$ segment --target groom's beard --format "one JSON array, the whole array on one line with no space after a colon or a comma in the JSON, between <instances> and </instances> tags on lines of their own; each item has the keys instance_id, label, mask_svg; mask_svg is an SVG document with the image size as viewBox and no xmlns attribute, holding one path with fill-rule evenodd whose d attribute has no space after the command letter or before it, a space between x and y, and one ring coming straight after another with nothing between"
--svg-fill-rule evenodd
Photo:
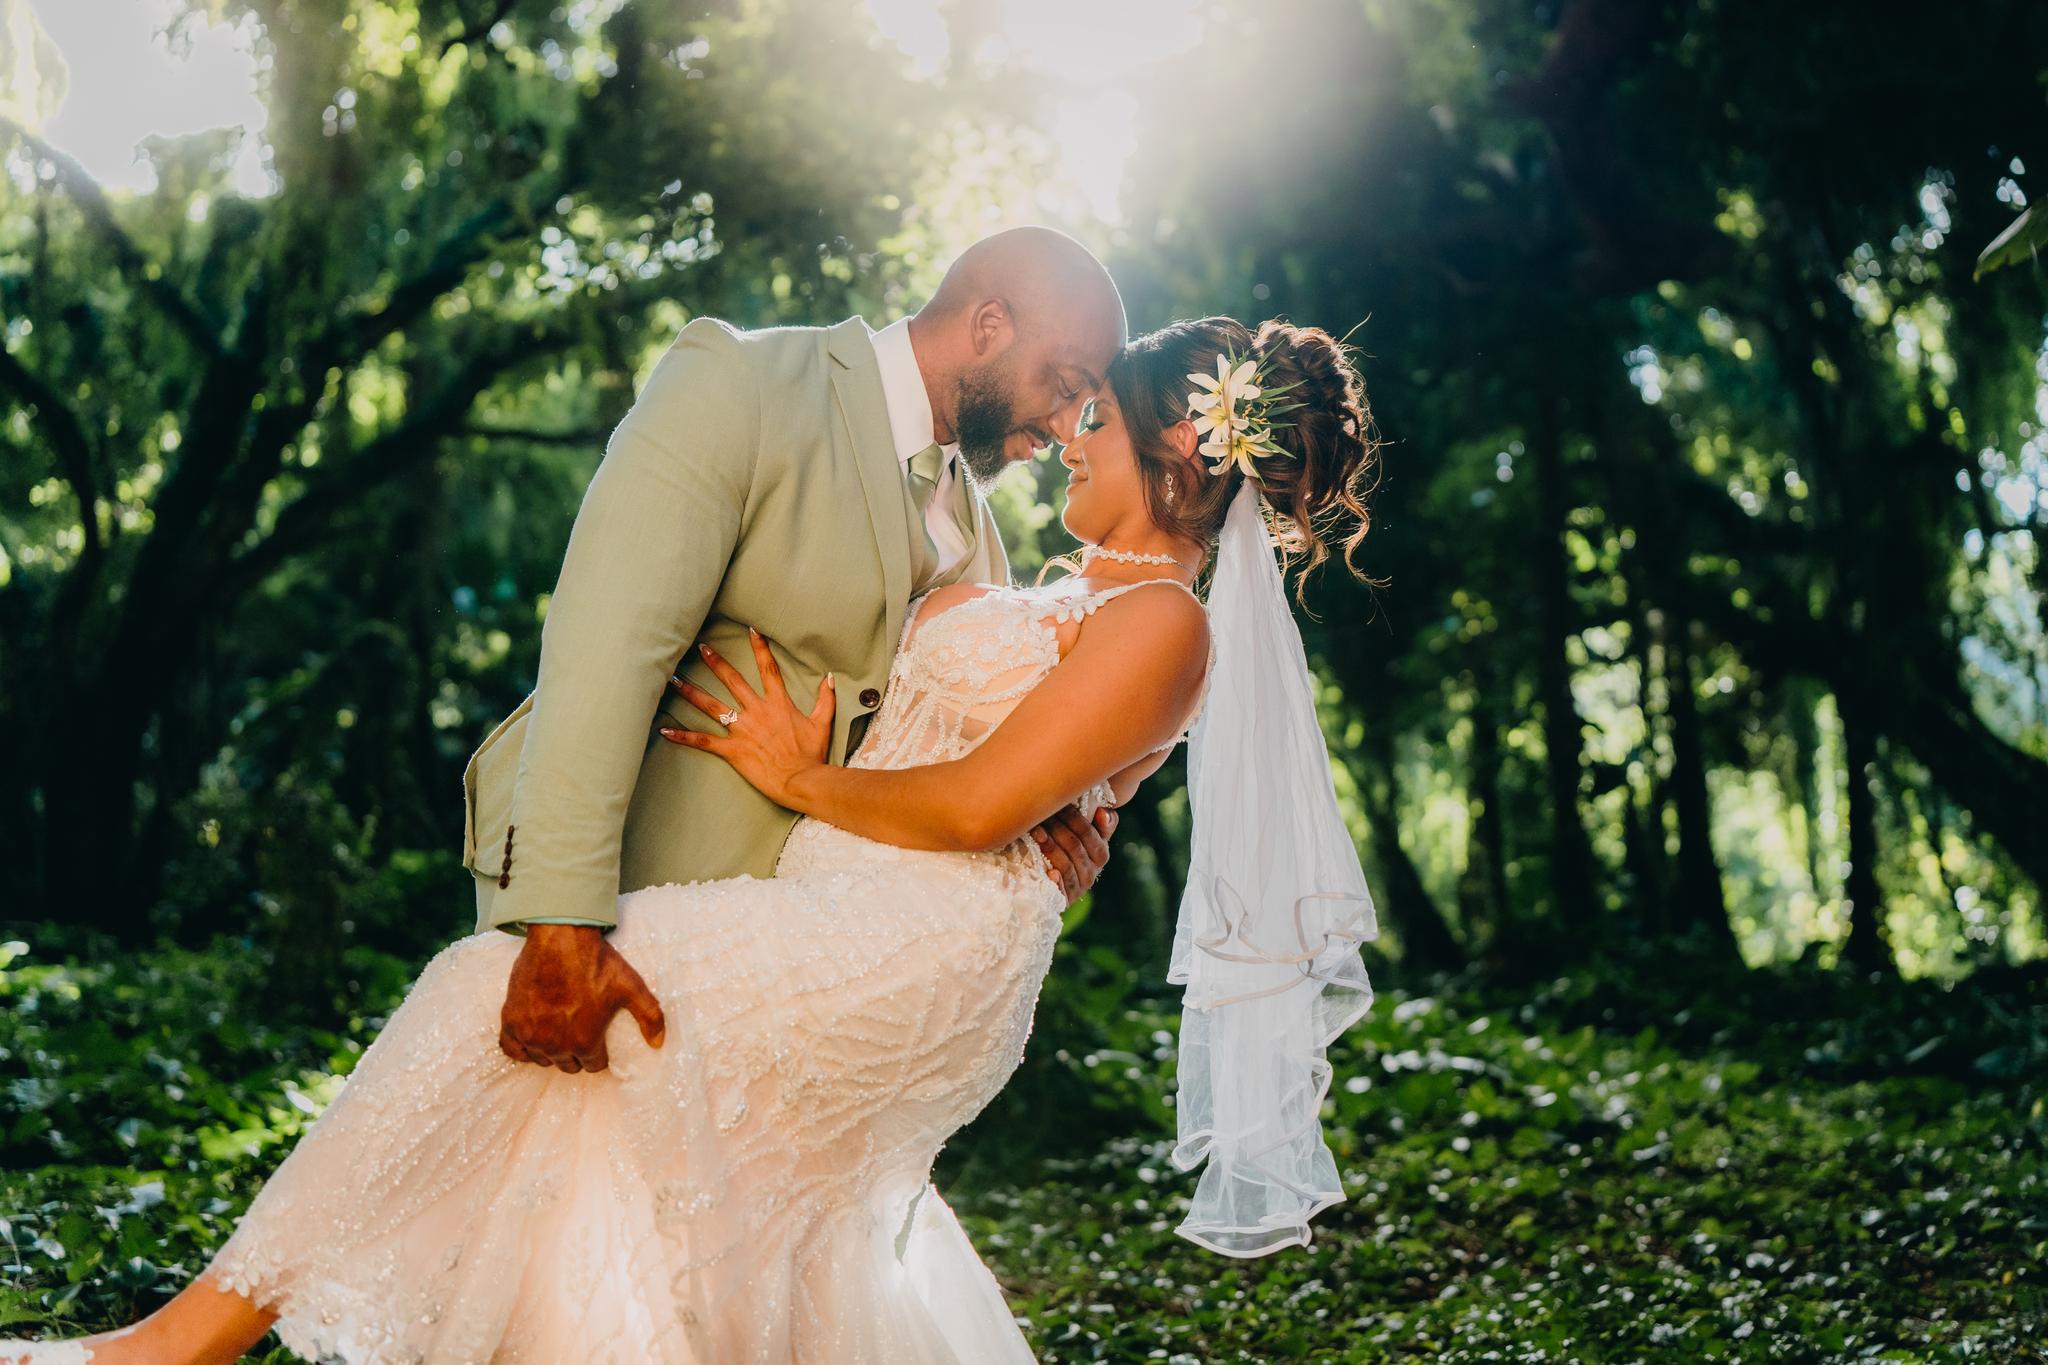
<instances>
[{"instance_id":1,"label":"groom's beard","mask_svg":"<svg viewBox=\"0 0 2048 1365\"><path fill-rule=\"evenodd\" d=\"M974 482L985 491L1006 470L1005 445L1015 426L1011 397L1004 383L1006 367L997 362L966 371L956 381L956 410L955 427L961 462Z\"/></svg>"}]
</instances>

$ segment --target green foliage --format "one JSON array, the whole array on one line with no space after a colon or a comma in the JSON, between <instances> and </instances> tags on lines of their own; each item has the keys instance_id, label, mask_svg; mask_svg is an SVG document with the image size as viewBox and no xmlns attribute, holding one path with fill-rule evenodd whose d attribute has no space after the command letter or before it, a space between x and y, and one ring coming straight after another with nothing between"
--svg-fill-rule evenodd
<instances>
[{"instance_id":1,"label":"green foliage","mask_svg":"<svg viewBox=\"0 0 2048 1365\"><path fill-rule=\"evenodd\" d=\"M1003 1107L1030 1091L1026 1076L943 1153L939 1180L1048 1361L1525 1361L2035 1360L2048 1303L2040 1275L2048 1239L2039 1192L2048 1173L2048 976L2013 971L1962 992L1927 983L1880 988L1807 967L1727 974L1647 952L1511 993L1445 977L1422 993L1387 989L1336 1049L1325 1127L1351 1197L1316 1218L1314 1245L1247 1262L1214 1256L1173 1235L1195 1177L1171 1167L1174 1011L1134 995L1114 953L1099 948L1065 960L1042 1007L1026 1064L1072 1080L1063 1094L1039 1080L1030 1123ZM357 1011L333 1030L275 1024L260 1008L267 957L246 942L118 956L91 939L53 935L44 946L0 948L0 1050L14 1077L0 1096L0 1245L10 1261L0 1325L78 1334L143 1313L198 1272L268 1172L323 1107L406 988L413 967L392 956L359 950L344 965Z\"/></svg>"},{"instance_id":2,"label":"green foliage","mask_svg":"<svg viewBox=\"0 0 2048 1365\"><path fill-rule=\"evenodd\" d=\"M1306 624L1354 817L1397 949L1430 963L1509 959L1526 939L1585 942L1581 912L1628 934L1727 923L1727 951L1761 962L1806 948L1948 977L2041 953L2044 844L2027 812L2048 800L2044 673L2039 276L2008 268L1969 288L1961 249L2016 222L2038 103L2039 47L1982 25L1944 30L1936 63L1870 18L1587 1L1584 9L1286 0L1207 12L1140 106L1122 225L1082 225L1111 261L1139 328L1184 315L1282 316L1356 335L1382 450L1365 567L1392 585L1372 592L1325 568ZM223 763L256 809L284 777L327 788L361 842L349 884L455 844L455 774L480 735L532 687L544 606L580 490L642 375L684 320L708 312L748 324L888 318L920 302L949 254L1002 211L1050 213L1042 126L1061 89L989 58L990 0L946 8L957 60L935 80L915 78L856 6L346 0L304 24L266 0L193 0L180 22L247 21L261 56L274 192L234 192L234 132L152 140L153 190L109 196L36 132L63 74L31 24L6 23L15 70L34 73L0 133L0 630L0 892L22 917L82 911L137 939L173 921L199 941L237 918L261 878L197 859L193 797ZM993 497L1021 578L1071 545L1055 521L1061 471L1045 461L1014 471ZM1157 875L1119 904L1171 901L1178 854L1157 810L1126 842ZM375 909L357 897L356 925L448 926L421 901ZM1191 85L1239 119L1184 118ZM1893 118L1899 89L1920 91L1915 120ZM2012 34L2040 26L2039 6L2013 8ZM1169 769L1137 801L1176 800Z\"/></svg>"},{"instance_id":3,"label":"green foliage","mask_svg":"<svg viewBox=\"0 0 2048 1365\"><path fill-rule=\"evenodd\" d=\"M928 151L917 129L931 92L906 80L853 7L799 14L768 0L725 6L510 3L473 30L480 8L439 0L349 0L307 23L265 2L193 3L181 22L250 20L262 66L274 192L245 198L231 187L234 132L151 142L152 191L112 197L32 126L0 118L0 624L0 748L10 777L0 794L0 894L33 915L58 883L106 928L144 935L172 813L225 742L234 742L255 792L304 759L372 831L372 857L452 838L447 795L467 748L529 689L537 626L580 490L644 371L689 317L713 313L750 325L834 320L889 293L925 236L903 209ZM329 759L329 737L346 715L379 727ZM902 122L846 118L887 92ZM417 721L431 703L444 744Z\"/></svg>"},{"instance_id":4,"label":"green foliage","mask_svg":"<svg viewBox=\"0 0 2048 1365\"><path fill-rule=\"evenodd\" d=\"M2006 2L1933 37L1950 61L1901 42L1906 7L1660 6L1593 0L1562 7L1284 0L1215 20L1187 61L1213 104L1244 112L1219 123L1157 101L1141 142L1142 213L1114 264L1139 327L1213 311L1357 331L1380 450L1375 522L1362 559L1392 587L1372 594L1330 571L1311 595L1310 645L1339 691L1384 907L1405 951L1509 960L1526 938L1729 926L1726 951L1756 963L1819 944L1862 965L1959 977L1980 961L2038 957L2048 846L2032 813L2048 805L2047 600L2039 495L2048 478L2040 441L2042 273L2008 269L1971 286L1972 252L2010 223L2044 157L2038 136L2045 10Z\"/></svg>"},{"instance_id":5,"label":"green foliage","mask_svg":"<svg viewBox=\"0 0 2048 1365\"><path fill-rule=\"evenodd\" d=\"M204 951L171 948L124 955L105 937L51 932L71 954L65 962L19 941L0 945L0 1048L8 1079L0 1107L0 1233L11 1267L0 1295L0 1325L51 1322L73 1333L86 1323L143 1311L204 1266L270 1167L326 1105L386 1014L351 1013L332 1029L277 1015L273 957L252 940L223 938ZM335 989L387 1012L402 996L412 970L389 954L353 949L328 970Z\"/></svg>"},{"instance_id":6,"label":"green foliage","mask_svg":"<svg viewBox=\"0 0 2048 1365\"><path fill-rule=\"evenodd\" d=\"M2048 215L2038 214L2033 206L2028 206L1989 243L1980 254L1972 273L1972 280L1980 279L1987 272L2025 260L2034 260L2048 243Z\"/></svg>"},{"instance_id":7,"label":"green foliage","mask_svg":"<svg viewBox=\"0 0 2048 1365\"><path fill-rule=\"evenodd\" d=\"M1145 1091L1126 1134L1077 1153L1062 1136L1043 1154L1047 1125L1009 1113L984 1118L953 1144L970 1149L948 1194L1031 1324L1045 1359L1061 1361L1660 1361L2039 1360L2048 1313L2041 1186L2048 1177L2048 975L2014 974L1980 992L1851 984L1810 967L1735 973L1647 951L1514 993L1441 979L1425 994L1386 990L1336 1049L1325 1127L1351 1197L1318 1217L1314 1245L1243 1263L1216 1257L1173 1235L1195 1178L1167 1160L1173 1128L1154 1102L1170 1091L1171 1061L1096 1052L1089 1081ZM1123 1037L1151 1028L1170 1040L1174 1015L1156 1007L1124 1020Z\"/></svg>"}]
</instances>

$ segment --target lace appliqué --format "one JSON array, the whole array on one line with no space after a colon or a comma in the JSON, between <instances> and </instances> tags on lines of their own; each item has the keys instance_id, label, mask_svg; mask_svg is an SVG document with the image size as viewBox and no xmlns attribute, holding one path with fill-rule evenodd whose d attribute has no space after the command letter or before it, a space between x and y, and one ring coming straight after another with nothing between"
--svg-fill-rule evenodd
<instances>
[{"instance_id":1,"label":"lace appliqu\u00e9","mask_svg":"<svg viewBox=\"0 0 2048 1365\"><path fill-rule=\"evenodd\" d=\"M0 1339L0 1362L9 1365L85 1365L94 1358L94 1353L78 1341L56 1341L34 1342L10 1339Z\"/></svg>"}]
</instances>

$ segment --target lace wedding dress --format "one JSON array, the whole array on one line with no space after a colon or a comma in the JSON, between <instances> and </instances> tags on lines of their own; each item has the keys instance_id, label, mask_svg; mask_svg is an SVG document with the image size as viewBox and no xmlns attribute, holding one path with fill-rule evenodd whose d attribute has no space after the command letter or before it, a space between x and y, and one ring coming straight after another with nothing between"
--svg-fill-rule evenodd
<instances>
[{"instance_id":1,"label":"lace wedding dress","mask_svg":"<svg viewBox=\"0 0 2048 1365\"><path fill-rule=\"evenodd\" d=\"M1028 835L995 852L930 852L894 848L806 817L792 830L773 877L653 886L621 896L611 940L659 997L668 1023L663 1047L650 1049L624 1011L609 1025L609 1070L575 1075L511 1060L498 1049L499 1013L519 938L489 929L455 942L431 959L332 1103L263 1187L209 1267L218 1280L278 1314L277 1334L299 1356L361 1364L623 1365L1028 1365L1035 1359L995 1280L929 1178L937 1151L992 1100L1019 1064L1061 923L1063 899ZM1134 584L1063 600L1005 587L908 620L883 704L851 766L894 769L952 759L975 747L1059 661L1058 622L1081 619ZM30 1361L84 1360L75 1341L30 1348ZM1080 803L1089 814L1111 795L1100 783Z\"/></svg>"}]
</instances>

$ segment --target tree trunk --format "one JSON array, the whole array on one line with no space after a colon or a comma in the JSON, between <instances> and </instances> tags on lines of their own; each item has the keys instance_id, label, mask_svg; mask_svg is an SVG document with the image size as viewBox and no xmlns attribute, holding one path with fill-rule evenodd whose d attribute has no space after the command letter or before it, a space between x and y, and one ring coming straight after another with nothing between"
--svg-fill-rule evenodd
<instances>
[{"instance_id":1,"label":"tree trunk","mask_svg":"<svg viewBox=\"0 0 2048 1365\"><path fill-rule=\"evenodd\" d=\"M1498 937L1513 921L1515 913L1507 880L1508 848L1503 817L1502 758L1499 736L1501 711L1496 674L1490 659L1480 663L1473 714L1473 735L1469 801L1474 810L1468 871L1482 891L1488 914L1486 919L1491 937ZM1475 935L1479 917L1467 914L1464 926L1468 934Z\"/></svg>"},{"instance_id":2,"label":"tree trunk","mask_svg":"<svg viewBox=\"0 0 2048 1365\"><path fill-rule=\"evenodd\" d=\"M1656 737L1659 727L1659 710L1653 700L1665 653L1657 633L1661 615L1649 608L1633 583L1628 595L1627 618L1638 681L1637 708L1643 720L1644 740L1624 764L1623 781L1629 798L1624 808L1626 864L1630 881L1630 903L1633 916L1645 937L1659 942L1672 932L1671 879L1664 823L1664 785L1660 780ZM1642 779L1638 783L1627 769L1640 768Z\"/></svg>"},{"instance_id":3,"label":"tree trunk","mask_svg":"<svg viewBox=\"0 0 2048 1365\"><path fill-rule=\"evenodd\" d=\"M1890 949L1885 905L1876 870L1878 856L1876 771L1878 758L1875 728L1860 697L1848 692L1840 696L1844 722L1848 796L1847 809L1849 848L1846 895L1850 932L1842 954L1845 961L1861 970L1897 976L1897 966Z\"/></svg>"},{"instance_id":4,"label":"tree trunk","mask_svg":"<svg viewBox=\"0 0 2048 1365\"><path fill-rule=\"evenodd\" d=\"M130 942L139 942L146 932L147 903L131 894L135 793L149 711L128 697L108 695L98 687L80 686L67 694L59 693L36 742L36 781L43 791L47 875L33 891L33 917L103 928Z\"/></svg>"},{"instance_id":5,"label":"tree trunk","mask_svg":"<svg viewBox=\"0 0 2048 1365\"><path fill-rule=\"evenodd\" d=\"M1740 959L1722 891L1721 879L1711 842L1711 806L1688 636L1691 625L1683 616L1665 612L1663 641L1674 756L1672 775L1679 837L1675 899L1677 927L1679 934L1699 934L1735 959Z\"/></svg>"},{"instance_id":6,"label":"tree trunk","mask_svg":"<svg viewBox=\"0 0 2048 1365\"><path fill-rule=\"evenodd\" d=\"M1594 923L1595 897L1592 851L1580 814L1582 722L1573 702L1568 642L1575 633L1564 538L1570 505L1562 434L1554 399L1545 403L1529 444L1539 493L1540 527L1535 567L1542 643L1539 650L1538 685L1543 714L1550 823L1550 883L1558 926L1583 932Z\"/></svg>"},{"instance_id":7,"label":"tree trunk","mask_svg":"<svg viewBox=\"0 0 2048 1365\"><path fill-rule=\"evenodd\" d=\"M1375 859L1382 871L1383 883L1374 899L1377 915L1399 935L1404 961L1429 969L1454 969L1463 965L1467 957L1429 893L1419 872L1400 843L1398 792L1392 726L1368 721L1359 754L1364 780L1358 784L1365 804Z\"/></svg>"},{"instance_id":8,"label":"tree trunk","mask_svg":"<svg viewBox=\"0 0 2048 1365\"><path fill-rule=\"evenodd\" d=\"M1796 802L1803 815L1802 851L1805 868L1817 899L1824 899L1832 879L1826 872L1820 825L1821 809L1817 758L1821 735L1817 720L1811 682L1790 679L1782 691L1787 699L1787 727L1792 740L1792 753L1787 776L1789 800Z\"/></svg>"}]
</instances>

